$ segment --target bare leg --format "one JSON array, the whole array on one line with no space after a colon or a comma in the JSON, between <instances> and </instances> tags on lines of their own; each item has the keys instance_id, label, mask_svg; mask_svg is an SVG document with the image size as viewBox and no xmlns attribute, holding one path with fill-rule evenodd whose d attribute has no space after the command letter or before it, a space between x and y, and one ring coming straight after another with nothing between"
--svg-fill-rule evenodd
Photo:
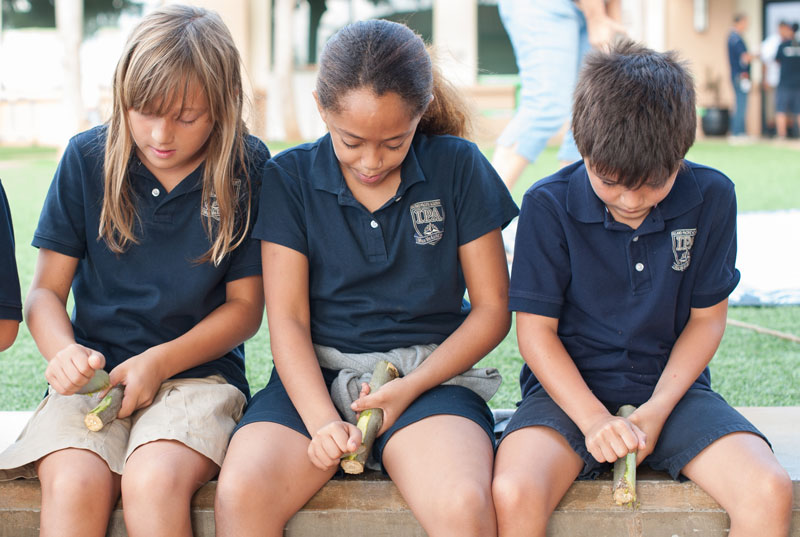
<instances>
[{"instance_id":1,"label":"bare leg","mask_svg":"<svg viewBox=\"0 0 800 537\"><path fill-rule=\"evenodd\" d=\"M289 519L332 477L336 470L321 471L310 462L307 451L310 442L307 437L287 427L275 423L259 422L244 426L233 437L220 473L215 504L216 533L218 537L232 536L239 537L251 536L280 537Z\"/></svg>"},{"instance_id":2,"label":"bare leg","mask_svg":"<svg viewBox=\"0 0 800 537\"><path fill-rule=\"evenodd\" d=\"M493 494L498 521L498 533L500 537L522 536L529 537L545 537L548 520L561 499L583 468L583 461L570 446L562 435L549 427L528 427L509 434L499 446L495 462Z\"/></svg>"},{"instance_id":3,"label":"bare leg","mask_svg":"<svg viewBox=\"0 0 800 537\"><path fill-rule=\"evenodd\" d=\"M160 440L139 446L128 458L122 478L123 513L127 530L130 537L144 536L148 537L165 536L173 537L182 536L191 537L192 533L190 513L190 504L193 494L217 473L219 467L208 458L179 442L170 440Z\"/></svg>"},{"instance_id":4,"label":"bare leg","mask_svg":"<svg viewBox=\"0 0 800 537\"><path fill-rule=\"evenodd\" d=\"M118 498L120 490L120 476L112 472L104 460L93 452L81 449L65 449L50 454L42 458L36 465L42 492L42 502L40 524L40 537L54 536L65 537L73 536L90 537L105 537L111 512Z\"/></svg>"},{"instance_id":5,"label":"bare leg","mask_svg":"<svg viewBox=\"0 0 800 537\"><path fill-rule=\"evenodd\" d=\"M435 415L412 424L396 432L385 446L383 457L385 467L425 531L432 537L449 535L461 537L470 536L490 537L496 535L496 522L491 494L493 447L488 437L481 427L466 418L450 415Z\"/></svg>"},{"instance_id":6,"label":"bare leg","mask_svg":"<svg viewBox=\"0 0 800 537\"><path fill-rule=\"evenodd\" d=\"M498 145L495 149L491 163L509 190L513 192L513 189L518 179L530 162L524 157L520 155L516 152L516 145L509 147Z\"/></svg>"},{"instance_id":7,"label":"bare leg","mask_svg":"<svg viewBox=\"0 0 800 537\"><path fill-rule=\"evenodd\" d=\"M712 496L727 512L731 520L730 537L758 536L763 537L784 537L788 535L791 516L792 494L792 482L767 445L761 438L753 434L741 432L723 436L702 451L683 468L682 472ZM735 473L729 470L735 468Z\"/></svg>"},{"instance_id":8,"label":"bare leg","mask_svg":"<svg viewBox=\"0 0 800 537\"><path fill-rule=\"evenodd\" d=\"M783 138L787 138L788 128L788 118L786 113L777 112L776 115L776 130L778 137Z\"/></svg>"}]
</instances>

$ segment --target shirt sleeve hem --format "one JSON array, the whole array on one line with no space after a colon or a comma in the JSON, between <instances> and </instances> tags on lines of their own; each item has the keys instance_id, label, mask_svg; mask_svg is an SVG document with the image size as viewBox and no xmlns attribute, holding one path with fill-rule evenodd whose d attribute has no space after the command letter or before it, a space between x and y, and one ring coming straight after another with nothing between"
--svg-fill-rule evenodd
<instances>
[{"instance_id":1,"label":"shirt sleeve hem","mask_svg":"<svg viewBox=\"0 0 800 537\"><path fill-rule=\"evenodd\" d=\"M728 297L738 284L740 279L740 274L738 270L736 270L732 278L724 288L715 292L707 294L696 294L692 296L691 303L691 308L704 308L713 306L719 303Z\"/></svg>"},{"instance_id":2,"label":"shirt sleeve hem","mask_svg":"<svg viewBox=\"0 0 800 537\"><path fill-rule=\"evenodd\" d=\"M266 242L270 242L276 244L287 247L300 253L307 257L309 256L306 242L301 243L293 237L285 235L272 234L256 235L254 232L253 238Z\"/></svg>"},{"instance_id":3,"label":"shirt sleeve hem","mask_svg":"<svg viewBox=\"0 0 800 537\"><path fill-rule=\"evenodd\" d=\"M514 296L509 297L509 311L517 311L555 318L559 318L561 313L561 304Z\"/></svg>"},{"instance_id":4,"label":"shirt sleeve hem","mask_svg":"<svg viewBox=\"0 0 800 537\"><path fill-rule=\"evenodd\" d=\"M34 236L32 243L33 246L37 248L43 248L54 251L61 254L80 259L84 255L82 247L77 247L53 240L40 236Z\"/></svg>"},{"instance_id":5,"label":"shirt sleeve hem","mask_svg":"<svg viewBox=\"0 0 800 537\"><path fill-rule=\"evenodd\" d=\"M10 306L0 305L0 320L12 320L20 322L22 321L22 310L21 306Z\"/></svg>"},{"instance_id":6,"label":"shirt sleeve hem","mask_svg":"<svg viewBox=\"0 0 800 537\"><path fill-rule=\"evenodd\" d=\"M260 263L237 267L229 270L225 277L225 282L228 283L243 278L262 274L262 268Z\"/></svg>"}]
</instances>

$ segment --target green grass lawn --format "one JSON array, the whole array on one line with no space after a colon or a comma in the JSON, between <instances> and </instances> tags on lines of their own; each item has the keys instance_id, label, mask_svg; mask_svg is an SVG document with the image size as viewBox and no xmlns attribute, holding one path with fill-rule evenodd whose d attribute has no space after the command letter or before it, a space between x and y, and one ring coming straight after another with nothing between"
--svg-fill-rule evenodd
<instances>
[{"instance_id":1,"label":"green grass lawn","mask_svg":"<svg viewBox=\"0 0 800 537\"><path fill-rule=\"evenodd\" d=\"M713 386L734 405L748 406L771 405L800 405L800 345L737 327L728 327L720 348L711 364ZM732 147L718 141L704 141L696 145L688 155L688 159L720 168L736 182L740 211L750 211L800 208L800 168L798 151L761 144ZM56 155L53 150L37 148L14 149L0 148L0 177L11 204L17 244L17 259L24 296L30 284L37 251L30 244L44 197L56 166ZM23 323L15 345L0 355L0 410L21 410L34 408L44 392L46 385L43 375L45 365ZM499 368L506 381L490 403L493 408L511 408L519 397L518 373L522 362L518 353L514 327L501 344L481 362L481 366ZM800 306L780 307L731 307L728 317L793 334L800 332ZM247 376L254 392L266 383L271 367L268 330L265 321L258 334L247 343ZM537 179L557 170L556 149L548 148L537 162L528 168L514 190L514 196L519 202L525 189ZM272 145L273 152L286 146Z\"/></svg>"}]
</instances>

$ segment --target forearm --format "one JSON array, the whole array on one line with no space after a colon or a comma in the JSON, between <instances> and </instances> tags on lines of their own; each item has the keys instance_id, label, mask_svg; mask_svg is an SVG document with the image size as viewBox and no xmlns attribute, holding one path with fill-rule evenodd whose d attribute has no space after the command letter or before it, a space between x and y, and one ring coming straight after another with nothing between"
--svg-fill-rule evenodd
<instances>
[{"instance_id":1,"label":"forearm","mask_svg":"<svg viewBox=\"0 0 800 537\"><path fill-rule=\"evenodd\" d=\"M499 344L506 335L510 327L511 318L504 301L497 304L475 305L461 325L414 371L405 376L403 381L409 390L418 395L468 370Z\"/></svg>"},{"instance_id":2,"label":"forearm","mask_svg":"<svg viewBox=\"0 0 800 537\"><path fill-rule=\"evenodd\" d=\"M517 313L517 329L520 351L524 360L552 399L576 424L584 434L602 417L608 416L609 412L589 388L557 334L557 326L556 321L529 314Z\"/></svg>"},{"instance_id":3,"label":"forearm","mask_svg":"<svg viewBox=\"0 0 800 537\"><path fill-rule=\"evenodd\" d=\"M661 375L647 405L657 408L662 415L667 416L707 366L715 353L723 336L726 320L727 300L706 310L703 315L698 315L696 310L692 310L692 314L687 324L676 341L671 352L664 370Z\"/></svg>"},{"instance_id":4,"label":"forearm","mask_svg":"<svg viewBox=\"0 0 800 537\"><path fill-rule=\"evenodd\" d=\"M227 301L214 310L191 329L179 337L156 346L148 350L153 358L154 366L158 368L160 377L165 380L179 373L220 357L251 337L258 331L263 314L261 303L242 299L235 299Z\"/></svg>"},{"instance_id":5,"label":"forearm","mask_svg":"<svg viewBox=\"0 0 800 537\"><path fill-rule=\"evenodd\" d=\"M75 343L74 331L66 310L66 305L56 293L46 288L31 288L25 302L25 317L27 326L40 352L48 362L61 350L71 344Z\"/></svg>"},{"instance_id":6,"label":"forearm","mask_svg":"<svg viewBox=\"0 0 800 537\"><path fill-rule=\"evenodd\" d=\"M16 338L18 332L19 322L11 319L0 319L0 352L4 351L12 345Z\"/></svg>"},{"instance_id":7,"label":"forearm","mask_svg":"<svg viewBox=\"0 0 800 537\"><path fill-rule=\"evenodd\" d=\"M275 318L268 316L271 336L271 348L275 366L280 376L282 383L305 425L312 435L328 422L342 420L332 401L321 371L313 346L307 324L295 320Z\"/></svg>"}]
</instances>

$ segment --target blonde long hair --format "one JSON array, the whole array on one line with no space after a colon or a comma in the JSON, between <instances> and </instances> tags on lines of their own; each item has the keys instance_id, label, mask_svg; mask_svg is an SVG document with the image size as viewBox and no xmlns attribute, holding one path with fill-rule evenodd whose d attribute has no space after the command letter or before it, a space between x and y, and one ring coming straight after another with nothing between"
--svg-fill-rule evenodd
<instances>
[{"instance_id":1,"label":"blonde long hair","mask_svg":"<svg viewBox=\"0 0 800 537\"><path fill-rule=\"evenodd\" d=\"M210 210L202 222L212 246L198 261L211 261L216 265L245 239L250 219L250 182L247 173L245 139L248 131L242 118L243 96L239 55L229 31L217 14L198 7L171 5L148 14L132 32L116 68L113 83L113 110L108 125L105 149L104 194L98 236L116 253L122 253L132 244L139 243L133 229L138 219L129 171L130 163L135 147L128 121L128 111L133 110L162 115L180 98L185 96L187 87L194 83L205 92L209 106L209 117L214 126L206 144L206 155L202 181L202 207L212 207L212 196L219 207L219 222L213 221ZM246 200L246 214L236 215L240 199ZM241 181L233 181L239 173Z\"/></svg>"}]
</instances>

